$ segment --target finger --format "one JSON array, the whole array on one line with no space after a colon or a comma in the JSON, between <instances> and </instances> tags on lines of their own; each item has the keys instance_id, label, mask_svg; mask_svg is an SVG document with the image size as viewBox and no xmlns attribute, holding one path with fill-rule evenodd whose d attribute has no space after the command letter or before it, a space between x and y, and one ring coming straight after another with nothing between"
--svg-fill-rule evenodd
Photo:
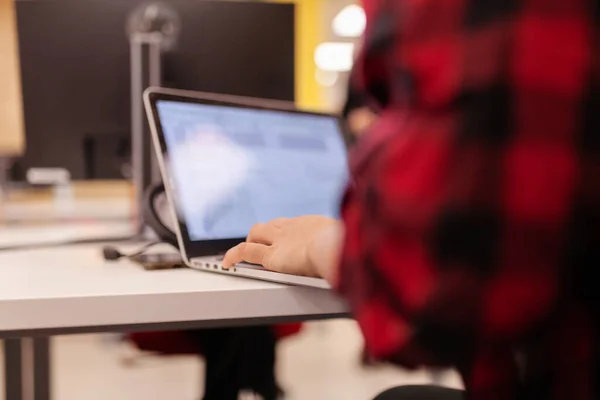
<instances>
[{"instance_id":1,"label":"finger","mask_svg":"<svg viewBox=\"0 0 600 400\"><path fill-rule=\"evenodd\" d=\"M271 221L268 224L272 225L276 227L281 227L287 224L290 220L290 218L285 218L281 217L283 218L278 218Z\"/></svg>"},{"instance_id":2,"label":"finger","mask_svg":"<svg viewBox=\"0 0 600 400\"><path fill-rule=\"evenodd\" d=\"M257 243L265 245L271 245L277 236L277 227L269 223L270 224L257 224L252 227L250 231L246 240L248 242Z\"/></svg>"},{"instance_id":3,"label":"finger","mask_svg":"<svg viewBox=\"0 0 600 400\"><path fill-rule=\"evenodd\" d=\"M268 255L270 254L270 247L262 244L244 242L229 250L226 254L223 261L223 267L227 269L238 263L243 261L254 264L264 265L268 259Z\"/></svg>"},{"instance_id":4,"label":"finger","mask_svg":"<svg viewBox=\"0 0 600 400\"><path fill-rule=\"evenodd\" d=\"M262 244L252 243L243 243L241 247L241 257L243 261L253 264L257 264L262 265L266 267L267 262L269 258L271 247Z\"/></svg>"},{"instance_id":5,"label":"finger","mask_svg":"<svg viewBox=\"0 0 600 400\"><path fill-rule=\"evenodd\" d=\"M241 250L240 248L241 244L239 244L234 247L228 250L225 255L222 261L222 264L223 268L228 269L232 267L234 265L242 261L241 254Z\"/></svg>"}]
</instances>

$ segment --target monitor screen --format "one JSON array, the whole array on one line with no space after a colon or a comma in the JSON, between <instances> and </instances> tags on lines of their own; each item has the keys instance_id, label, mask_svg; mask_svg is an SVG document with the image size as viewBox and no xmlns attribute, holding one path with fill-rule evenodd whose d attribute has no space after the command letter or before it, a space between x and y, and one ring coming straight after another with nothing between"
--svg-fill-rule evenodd
<instances>
[{"instance_id":1,"label":"monitor screen","mask_svg":"<svg viewBox=\"0 0 600 400\"><path fill-rule=\"evenodd\" d=\"M146 16L154 9L172 11L157 16L157 21L172 13L178 16L179 28L176 43L161 53L160 86L187 90L290 101L295 100L295 5L257 1L141 0L0 0L0 15L5 15L5 4L16 8L26 141L25 154L11 162L11 180L25 180L29 168L67 168L73 179L129 179L131 175L131 49L126 27L131 14L141 6L146 6ZM0 27L0 74L4 74L6 64L3 47L5 30ZM6 123L2 116L0 120L0 138L4 139ZM0 102L6 97L6 93L0 93Z\"/></svg>"},{"instance_id":2,"label":"monitor screen","mask_svg":"<svg viewBox=\"0 0 600 400\"><path fill-rule=\"evenodd\" d=\"M337 217L341 195L348 179L346 148L337 119L331 116L242 108L231 106L198 104L160 100L156 104L167 150L165 158L179 216L186 225L191 241L244 238L254 224L282 217L293 217L311 214Z\"/></svg>"}]
</instances>

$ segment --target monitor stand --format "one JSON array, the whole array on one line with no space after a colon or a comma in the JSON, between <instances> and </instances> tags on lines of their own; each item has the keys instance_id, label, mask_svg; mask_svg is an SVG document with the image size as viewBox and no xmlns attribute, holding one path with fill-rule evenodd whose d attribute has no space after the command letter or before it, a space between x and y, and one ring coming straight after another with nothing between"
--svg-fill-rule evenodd
<instances>
[{"instance_id":1,"label":"monitor stand","mask_svg":"<svg viewBox=\"0 0 600 400\"><path fill-rule=\"evenodd\" d=\"M8 165L9 163L7 158L0 157L0 208L2 207L1 202L3 201L3 197L8 193L8 186L9 182L8 175ZM0 220L2 217L0 214Z\"/></svg>"},{"instance_id":2,"label":"monitor stand","mask_svg":"<svg viewBox=\"0 0 600 400\"><path fill-rule=\"evenodd\" d=\"M143 219L144 196L145 192L152 184L160 181L160 176L157 166L157 161L152 146L152 142L143 102L143 92L148 86L161 86L161 47L162 35L155 33L140 33L130 36L131 66L131 122L132 176L135 199L134 203L135 229L138 236L147 237L146 225Z\"/></svg>"},{"instance_id":3,"label":"monitor stand","mask_svg":"<svg viewBox=\"0 0 600 400\"><path fill-rule=\"evenodd\" d=\"M143 219L144 196L146 191L154 184L160 182L160 174L156 157L152 147L152 140L143 102L143 91L150 86L160 86L162 82L162 52L171 47L176 43L181 24L179 16L175 10L167 3L156 3L142 4L130 14L127 23L127 29L130 41L131 91L132 176L134 188L135 198L136 233L145 239L149 230Z\"/></svg>"}]
</instances>

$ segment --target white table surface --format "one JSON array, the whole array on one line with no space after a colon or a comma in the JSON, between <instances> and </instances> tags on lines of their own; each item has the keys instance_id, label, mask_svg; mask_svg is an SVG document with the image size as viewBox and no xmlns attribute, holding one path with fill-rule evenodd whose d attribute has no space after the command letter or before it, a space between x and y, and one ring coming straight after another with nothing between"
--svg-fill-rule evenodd
<instances>
[{"instance_id":1,"label":"white table surface","mask_svg":"<svg viewBox=\"0 0 600 400\"><path fill-rule=\"evenodd\" d=\"M69 223L62 223L58 225L29 225L5 227L0 227L0 248L16 246L46 245L59 244L66 242L81 240L116 238L120 238L130 236L134 236L135 232L133 223L125 220L112 222L102 221L77 222Z\"/></svg>"},{"instance_id":2,"label":"white table surface","mask_svg":"<svg viewBox=\"0 0 600 400\"><path fill-rule=\"evenodd\" d=\"M88 245L19 251L0 252L0 334L31 333L38 331L75 331L79 328L95 328L137 325L167 323L228 320L242 322L264 319L301 320L324 316L346 315L346 306L332 291L288 286L185 269L148 272L128 261L109 263L102 261L100 245Z\"/></svg>"}]
</instances>

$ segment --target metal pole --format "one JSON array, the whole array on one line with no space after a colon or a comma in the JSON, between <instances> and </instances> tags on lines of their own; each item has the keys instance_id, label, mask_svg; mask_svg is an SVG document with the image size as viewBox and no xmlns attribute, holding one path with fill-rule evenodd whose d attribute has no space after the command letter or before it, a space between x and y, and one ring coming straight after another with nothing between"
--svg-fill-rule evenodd
<instances>
[{"instance_id":1,"label":"metal pole","mask_svg":"<svg viewBox=\"0 0 600 400\"><path fill-rule=\"evenodd\" d=\"M149 44L149 80L150 86L157 87L162 84L162 54L161 50L162 46L161 40L157 40ZM146 119L145 127L146 133L145 137L149 143L149 149L150 155L149 159L150 165L150 175L151 183L158 183L161 179L158 163L152 143L151 136L151 133Z\"/></svg>"},{"instance_id":2,"label":"metal pole","mask_svg":"<svg viewBox=\"0 0 600 400\"><path fill-rule=\"evenodd\" d=\"M8 192L9 177L8 176L8 160L0 155L0 203L3 198ZM0 213L0 219L3 217Z\"/></svg>"},{"instance_id":3,"label":"metal pole","mask_svg":"<svg viewBox=\"0 0 600 400\"><path fill-rule=\"evenodd\" d=\"M130 38L131 66L131 117L132 153L132 173L135 195L135 208L137 220L136 232L140 235L145 235L145 224L142 217L143 198L145 190L153 183L160 179L157 166L156 158L153 151L149 128L143 104L143 91L150 86L160 86L162 73L161 56L161 48L162 34L135 34Z\"/></svg>"}]
</instances>

